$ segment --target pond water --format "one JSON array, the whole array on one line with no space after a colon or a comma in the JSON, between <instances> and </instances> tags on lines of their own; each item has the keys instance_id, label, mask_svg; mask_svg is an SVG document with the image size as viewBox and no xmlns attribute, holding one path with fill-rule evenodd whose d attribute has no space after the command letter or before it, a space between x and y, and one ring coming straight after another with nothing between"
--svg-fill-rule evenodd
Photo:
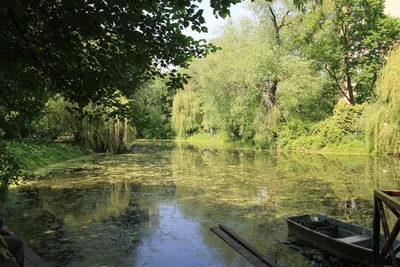
<instances>
[{"instance_id":1,"label":"pond water","mask_svg":"<svg viewBox=\"0 0 400 267\"><path fill-rule=\"evenodd\" d=\"M260 152L249 150L218 149L171 143L148 142L135 145L131 154L115 155L98 154L51 166L40 170L41 180L12 189L2 196L4 203L1 213L6 216L6 224L26 241L39 255L59 266L251 266L247 261L210 231L211 227L224 223L260 251L283 266L348 266L349 263L339 261L317 249L288 238L287 226L284 217L304 213L321 213L342 220L372 228L373 201L373 189L400 189L400 163L398 159L389 157L381 158L369 156L349 155Z\"/></svg>"}]
</instances>

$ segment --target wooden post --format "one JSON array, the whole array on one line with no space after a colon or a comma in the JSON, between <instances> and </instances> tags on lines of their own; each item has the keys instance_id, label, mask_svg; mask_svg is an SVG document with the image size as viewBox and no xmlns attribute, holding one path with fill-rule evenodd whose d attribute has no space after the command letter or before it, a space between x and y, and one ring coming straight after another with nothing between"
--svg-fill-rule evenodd
<instances>
[{"instance_id":1,"label":"wooden post","mask_svg":"<svg viewBox=\"0 0 400 267\"><path fill-rule=\"evenodd\" d=\"M373 228L373 262L376 263L379 255L380 247L380 217L378 209L378 198L377 198L374 193L374 209Z\"/></svg>"},{"instance_id":2,"label":"wooden post","mask_svg":"<svg viewBox=\"0 0 400 267\"><path fill-rule=\"evenodd\" d=\"M394 248L393 244L398 235L400 231L400 202L398 198L396 198L400 196L400 190L374 190L374 205L373 238L373 258L374 266L379 267L383 266L389 262L391 262L392 266L398 267L399 265L396 255L400 250L400 246ZM397 217L397 221L390 231L387 220L386 212L383 204L385 204L388 209ZM381 223L385 238L385 243L381 250L380 237Z\"/></svg>"}]
</instances>

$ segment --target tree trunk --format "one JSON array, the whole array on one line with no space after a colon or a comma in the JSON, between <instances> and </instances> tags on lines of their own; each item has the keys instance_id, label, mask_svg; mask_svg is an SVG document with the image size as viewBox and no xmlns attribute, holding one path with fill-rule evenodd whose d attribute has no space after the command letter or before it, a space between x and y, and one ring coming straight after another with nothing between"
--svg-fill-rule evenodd
<instances>
[{"instance_id":1,"label":"tree trunk","mask_svg":"<svg viewBox=\"0 0 400 267\"><path fill-rule=\"evenodd\" d=\"M349 98L349 101L351 105L355 105L355 102L353 88L351 82L351 78L349 74L345 75L347 76L347 90Z\"/></svg>"},{"instance_id":2,"label":"tree trunk","mask_svg":"<svg viewBox=\"0 0 400 267\"><path fill-rule=\"evenodd\" d=\"M345 58L345 64L346 84L348 96L348 99L351 105L355 105L354 95L353 88L351 80L351 76L349 70L349 63L347 58Z\"/></svg>"},{"instance_id":3,"label":"tree trunk","mask_svg":"<svg viewBox=\"0 0 400 267\"><path fill-rule=\"evenodd\" d=\"M263 88L261 91L261 100L264 104L267 109L267 111L271 111L274 106L275 106L276 102L276 95L278 83L278 79L276 78L274 78L268 88Z\"/></svg>"}]
</instances>

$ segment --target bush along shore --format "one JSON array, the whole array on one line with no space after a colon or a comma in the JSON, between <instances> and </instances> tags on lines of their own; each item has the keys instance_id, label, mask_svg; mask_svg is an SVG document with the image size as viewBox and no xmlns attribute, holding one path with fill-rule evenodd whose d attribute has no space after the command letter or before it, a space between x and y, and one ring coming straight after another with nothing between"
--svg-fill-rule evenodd
<instances>
[{"instance_id":1,"label":"bush along shore","mask_svg":"<svg viewBox=\"0 0 400 267\"><path fill-rule=\"evenodd\" d=\"M51 164L83 156L89 152L74 145L58 143L53 141L48 141L32 139L24 139L19 140L0 141L0 189L5 189L10 185L19 183L25 180L33 179L35 176L33 172L39 168Z\"/></svg>"}]
</instances>

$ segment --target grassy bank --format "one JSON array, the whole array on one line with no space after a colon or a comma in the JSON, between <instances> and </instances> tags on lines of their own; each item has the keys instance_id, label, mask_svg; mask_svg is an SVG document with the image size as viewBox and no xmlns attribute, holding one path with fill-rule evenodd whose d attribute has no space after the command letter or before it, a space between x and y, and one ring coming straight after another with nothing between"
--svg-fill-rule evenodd
<instances>
[{"instance_id":1,"label":"grassy bank","mask_svg":"<svg viewBox=\"0 0 400 267\"><path fill-rule=\"evenodd\" d=\"M282 151L310 152L313 153L327 153L350 154L371 154L364 140L360 140L360 138L354 138L350 136L346 136L340 143L329 143L322 147L314 147L312 144L306 145L303 144L295 146L290 146L283 148L277 148L277 150ZM189 137L186 139L179 139L176 141L183 141L198 146L210 146L218 148L238 148L257 149L261 149L253 144L240 141L232 141L230 140L222 134L216 134L212 136L206 133L199 133ZM307 137L311 140L313 138Z\"/></svg>"},{"instance_id":2,"label":"grassy bank","mask_svg":"<svg viewBox=\"0 0 400 267\"><path fill-rule=\"evenodd\" d=\"M29 140L25 140L23 141L8 141L6 145L8 152L22 168L31 171L33 171L43 166L67 160L78 157L89 153L75 146L67 144L61 144L53 142L41 142Z\"/></svg>"},{"instance_id":3,"label":"grassy bank","mask_svg":"<svg viewBox=\"0 0 400 267\"><path fill-rule=\"evenodd\" d=\"M231 145L227 137L226 137L221 133L216 134L212 135L211 134L202 132L203 133L198 133L190 136L186 139L177 139L177 141L181 141L190 143L194 145L201 146L210 146L220 148L224 148L231 147Z\"/></svg>"}]
</instances>

